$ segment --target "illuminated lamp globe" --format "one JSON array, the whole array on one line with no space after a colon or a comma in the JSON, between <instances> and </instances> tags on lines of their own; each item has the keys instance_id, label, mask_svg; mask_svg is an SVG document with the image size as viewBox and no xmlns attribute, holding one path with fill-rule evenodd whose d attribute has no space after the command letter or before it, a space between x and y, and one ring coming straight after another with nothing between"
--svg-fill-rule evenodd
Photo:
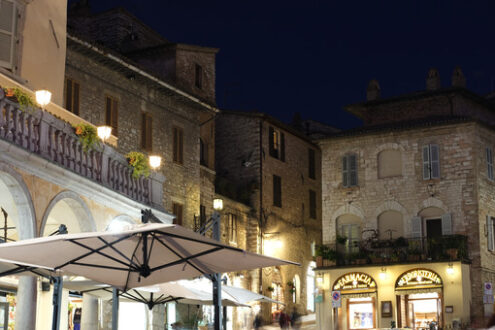
<instances>
[{"instance_id":1,"label":"illuminated lamp globe","mask_svg":"<svg viewBox=\"0 0 495 330\"><path fill-rule=\"evenodd\" d=\"M110 126L98 126L97 129L97 133L99 138L103 141L107 140L110 137L112 129Z\"/></svg>"},{"instance_id":2,"label":"illuminated lamp globe","mask_svg":"<svg viewBox=\"0 0 495 330\"><path fill-rule=\"evenodd\" d=\"M50 91L46 90L39 90L35 92L36 102L43 107L50 103L52 94Z\"/></svg>"},{"instance_id":3,"label":"illuminated lamp globe","mask_svg":"<svg viewBox=\"0 0 495 330\"><path fill-rule=\"evenodd\" d=\"M456 272L455 271L452 264L449 264L448 268L446 270L447 274L452 275Z\"/></svg>"},{"instance_id":4,"label":"illuminated lamp globe","mask_svg":"<svg viewBox=\"0 0 495 330\"><path fill-rule=\"evenodd\" d=\"M152 169L156 169L160 167L161 163L161 158L160 156L152 155L150 156L149 157L149 162L150 166Z\"/></svg>"},{"instance_id":5,"label":"illuminated lamp globe","mask_svg":"<svg viewBox=\"0 0 495 330\"><path fill-rule=\"evenodd\" d=\"M219 198L217 198L213 200L213 207L215 211L219 211L223 210L223 200Z\"/></svg>"}]
</instances>

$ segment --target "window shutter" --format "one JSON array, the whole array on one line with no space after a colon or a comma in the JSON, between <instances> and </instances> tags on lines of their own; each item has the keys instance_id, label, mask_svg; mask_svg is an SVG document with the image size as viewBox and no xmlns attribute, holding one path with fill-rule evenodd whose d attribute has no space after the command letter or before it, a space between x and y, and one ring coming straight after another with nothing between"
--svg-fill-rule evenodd
<instances>
[{"instance_id":1,"label":"window shutter","mask_svg":"<svg viewBox=\"0 0 495 330\"><path fill-rule=\"evenodd\" d=\"M436 144L430 144L430 149L431 169L431 177L432 179L436 179L440 178L440 161L438 145Z\"/></svg>"},{"instance_id":2,"label":"window shutter","mask_svg":"<svg viewBox=\"0 0 495 330\"><path fill-rule=\"evenodd\" d=\"M421 238L422 236L422 218L418 216L414 216L411 221L411 237L414 238Z\"/></svg>"},{"instance_id":3,"label":"window shutter","mask_svg":"<svg viewBox=\"0 0 495 330\"><path fill-rule=\"evenodd\" d=\"M486 148L486 152L487 170L487 177L491 180L493 180L494 179L493 174L493 166L492 149L490 148Z\"/></svg>"},{"instance_id":4,"label":"window shutter","mask_svg":"<svg viewBox=\"0 0 495 330\"><path fill-rule=\"evenodd\" d=\"M274 145L274 131L273 127L270 126L269 129L269 152L270 156L275 157L276 157L276 155Z\"/></svg>"},{"instance_id":5,"label":"window shutter","mask_svg":"<svg viewBox=\"0 0 495 330\"><path fill-rule=\"evenodd\" d=\"M430 179L430 156L429 145L425 145L427 146L423 146L423 179L426 180Z\"/></svg>"},{"instance_id":6,"label":"window shutter","mask_svg":"<svg viewBox=\"0 0 495 330\"><path fill-rule=\"evenodd\" d=\"M13 64L15 39L16 13L15 3L11 1L5 0L0 0L0 65L8 69L13 69Z\"/></svg>"},{"instance_id":7,"label":"window shutter","mask_svg":"<svg viewBox=\"0 0 495 330\"><path fill-rule=\"evenodd\" d=\"M493 219L489 216L486 217L487 229L487 234L488 232L487 238L488 242L487 242L489 252L490 251L494 251L493 230Z\"/></svg>"},{"instance_id":8,"label":"window shutter","mask_svg":"<svg viewBox=\"0 0 495 330\"><path fill-rule=\"evenodd\" d=\"M348 187L349 183L348 182L348 157L346 156L345 155L342 159L342 182L344 187Z\"/></svg>"},{"instance_id":9,"label":"window shutter","mask_svg":"<svg viewBox=\"0 0 495 330\"><path fill-rule=\"evenodd\" d=\"M357 156L354 154L349 156L349 185L352 186L356 186L357 184Z\"/></svg>"},{"instance_id":10,"label":"window shutter","mask_svg":"<svg viewBox=\"0 0 495 330\"><path fill-rule=\"evenodd\" d=\"M280 145L280 160L285 162L285 137L284 133L281 132L280 134L281 138Z\"/></svg>"},{"instance_id":11,"label":"window shutter","mask_svg":"<svg viewBox=\"0 0 495 330\"><path fill-rule=\"evenodd\" d=\"M452 223L451 214L447 213L442 215L441 220L442 231L442 235L452 235L453 233Z\"/></svg>"}]
</instances>

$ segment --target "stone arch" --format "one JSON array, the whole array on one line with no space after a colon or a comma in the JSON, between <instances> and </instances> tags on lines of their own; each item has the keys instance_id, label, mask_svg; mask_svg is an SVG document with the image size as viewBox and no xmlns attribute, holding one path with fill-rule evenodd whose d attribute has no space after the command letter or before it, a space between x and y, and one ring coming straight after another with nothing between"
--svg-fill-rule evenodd
<instances>
[{"instance_id":1,"label":"stone arch","mask_svg":"<svg viewBox=\"0 0 495 330\"><path fill-rule=\"evenodd\" d=\"M356 216L362 219L364 219L364 214L362 210L358 207L355 206L351 204L346 203L346 204L340 207L332 213L332 221L334 224L339 216L346 214L351 214Z\"/></svg>"},{"instance_id":2,"label":"stone arch","mask_svg":"<svg viewBox=\"0 0 495 330\"><path fill-rule=\"evenodd\" d=\"M17 221L16 225L18 236L20 240L25 239L37 237L36 222L36 217L34 205L28 188L20 174L7 164L0 162L0 180L6 187L16 207L17 217Z\"/></svg>"},{"instance_id":3,"label":"stone arch","mask_svg":"<svg viewBox=\"0 0 495 330\"><path fill-rule=\"evenodd\" d=\"M447 206L440 200L436 198L432 197L430 197L427 199L422 201L416 208L413 213L415 215L419 215L420 212L425 209L431 207L435 207L443 210L446 211L448 210Z\"/></svg>"},{"instance_id":4,"label":"stone arch","mask_svg":"<svg viewBox=\"0 0 495 330\"><path fill-rule=\"evenodd\" d=\"M406 209L403 205L398 202L394 200L390 200L383 203L375 209L374 217L376 220L379 216L379 215L386 211L390 211L391 210L396 211L403 214L403 215L407 214L407 210Z\"/></svg>"},{"instance_id":5,"label":"stone arch","mask_svg":"<svg viewBox=\"0 0 495 330\"><path fill-rule=\"evenodd\" d=\"M69 228L69 233L80 232L87 232L96 231L96 224L89 208L82 198L72 191L62 191L51 200L44 214L40 230L40 236L48 234L50 233L46 232L46 227L52 225L49 221L49 217L52 215L52 211L56 211L59 206L64 207L65 211L70 211L75 218L75 219L66 216L68 223L63 223ZM69 224L79 229L75 231L70 231Z\"/></svg>"}]
</instances>

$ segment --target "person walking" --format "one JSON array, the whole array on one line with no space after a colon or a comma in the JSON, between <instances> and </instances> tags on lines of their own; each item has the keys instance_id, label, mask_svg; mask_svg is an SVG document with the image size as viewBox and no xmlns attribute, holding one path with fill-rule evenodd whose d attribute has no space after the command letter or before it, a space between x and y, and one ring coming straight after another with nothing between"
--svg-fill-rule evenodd
<instances>
[{"instance_id":1,"label":"person walking","mask_svg":"<svg viewBox=\"0 0 495 330\"><path fill-rule=\"evenodd\" d=\"M286 311L282 310L280 313L279 320L279 324L281 329L289 329L290 319L289 315L284 312Z\"/></svg>"}]
</instances>

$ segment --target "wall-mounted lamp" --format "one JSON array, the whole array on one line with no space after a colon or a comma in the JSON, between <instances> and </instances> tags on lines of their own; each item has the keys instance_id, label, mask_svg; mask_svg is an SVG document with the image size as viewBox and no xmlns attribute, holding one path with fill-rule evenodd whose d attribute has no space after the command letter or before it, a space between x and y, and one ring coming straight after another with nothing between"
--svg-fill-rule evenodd
<instances>
[{"instance_id":1,"label":"wall-mounted lamp","mask_svg":"<svg viewBox=\"0 0 495 330\"><path fill-rule=\"evenodd\" d=\"M213 207L215 211L222 211L223 209L223 200L219 198L215 198L213 201Z\"/></svg>"},{"instance_id":2,"label":"wall-mounted lamp","mask_svg":"<svg viewBox=\"0 0 495 330\"><path fill-rule=\"evenodd\" d=\"M453 267L453 264L451 263L449 263L447 268L446 271L448 275L454 275L455 271Z\"/></svg>"},{"instance_id":3,"label":"wall-mounted lamp","mask_svg":"<svg viewBox=\"0 0 495 330\"><path fill-rule=\"evenodd\" d=\"M323 276L320 272L318 275L317 273L316 280L317 284L320 285L323 283Z\"/></svg>"},{"instance_id":4,"label":"wall-mounted lamp","mask_svg":"<svg viewBox=\"0 0 495 330\"><path fill-rule=\"evenodd\" d=\"M161 157L156 155L150 155L149 157L149 161L150 167L154 170L158 169L160 167L161 163Z\"/></svg>"},{"instance_id":5,"label":"wall-mounted lamp","mask_svg":"<svg viewBox=\"0 0 495 330\"><path fill-rule=\"evenodd\" d=\"M98 126L97 129L97 135L104 143L111 135L112 128L109 126L102 125L104 126Z\"/></svg>"},{"instance_id":6,"label":"wall-mounted lamp","mask_svg":"<svg viewBox=\"0 0 495 330\"><path fill-rule=\"evenodd\" d=\"M385 280L387 279L387 275L386 268L384 267L382 267L380 272L379 275L379 276L381 280Z\"/></svg>"},{"instance_id":7,"label":"wall-mounted lamp","mask_svg":"<svg viewBox=\"0 0 495 330\"><path fill-rule=\"evenodd\" d=\"M52 94L50 91L46 90L39 90L35 92L36 103L37 102L43 108L50 103Z\"/></svg>"}]
</instances>

